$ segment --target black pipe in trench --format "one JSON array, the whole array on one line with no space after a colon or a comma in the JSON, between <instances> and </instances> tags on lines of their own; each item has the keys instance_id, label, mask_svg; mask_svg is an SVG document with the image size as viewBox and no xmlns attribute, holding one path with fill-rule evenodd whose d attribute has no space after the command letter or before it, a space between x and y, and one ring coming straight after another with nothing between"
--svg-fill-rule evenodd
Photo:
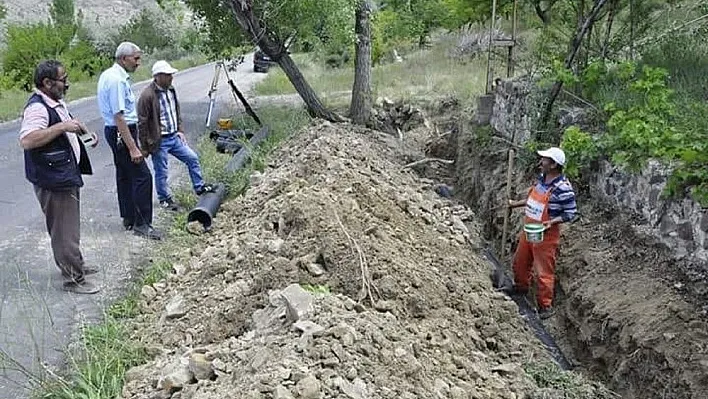
<instances>
[{"instance_id":1,"label":"black pipe in trench","mask_svg":"<svg viewBox=\"0 0 708 399\"><path fill-rule=\"evenodd\" d=\"M560 349L552 336L550 335L541 322L537 314L524 295L515 294L509 289L512 285L511 278L505 273L502 265L490 248L485 248L485 254L487 258L493 266L493 274L494 286L501 289L516 303L519 308L519 312L523 318L531 328L534 334L542 342L553 359L562 370L572 370L572 366Z\"/></svg>"}]
</instances>

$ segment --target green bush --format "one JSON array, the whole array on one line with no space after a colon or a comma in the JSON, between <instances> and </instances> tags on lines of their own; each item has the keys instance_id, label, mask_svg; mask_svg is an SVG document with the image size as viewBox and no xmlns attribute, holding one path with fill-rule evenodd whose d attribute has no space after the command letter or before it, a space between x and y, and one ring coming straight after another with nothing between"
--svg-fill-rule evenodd
<instances>
[{"instance_id":1,"label":"green bush","mask_svg":"<svg viewBox=\"0 0 708 399\"><path fill-rule=\"evenodd\" d=\"M607 130L596 141L587 134L574 127L567 129L564 135L562 144L574 159L581 163L587 163L601 154L607 156L614 164L635 172L641 169L649 159L655 159L673 168L666 190L667 194L681 197L690 192L692 197L704 205L708 205L708 105L703 101L698 101L686 96L677 96L675 91L668 86L669 74L665 69L625 62L617 65L591 65L580 79L585 96L605 105ZM568 174L579 173L577 166L569 165Z\"/></svg>"},{"instance_id":2,"label":"green bush","mask_svg":"<svg viewBox=\"0 0 708 399\"><path fill-rule=\"evenodd\" d=\"M65 66L69 75L71 80L78 81L86 80L98 75L112 64L112 58L107 54L101 54L89 41L79 41L62 54L59 58Z\"/></svg>"},{"instance_id":3,"label":"green bush","mask_svg":"<svg viewBox=\"0 0 708 399\"><path fill-rule=\"evenodd\" d=\"M116 47L120 42L127 41L132 42L139 46L143 51L149 53L158 49L172 48L178 42L175 33L168 28L174 24L167 21L152 10L146 8L134 16L124 25L119 29L113 40Z\"/></svg>"},{"instance_id":4,"label":"green bush","mask_svg":"<svg viewBox=\"0 0 708 399\"><path fill-rule=\"evenodd\" d=\"M56 32L50 24L42 23L36 23L29 25L11 25L7 26L6 40L7 46L3 55L3 71L6 76L12 76L15 80L15 87L22 88L29 90L33 85L33 75L35 67L43 59L57 59L69 47Z\"/></svg>"},{"instance_id":5,"label":"green bush","mask_svg":"<svg viewBox=\"0 0 708 399\"><path fill-rule=\"evenodd\" d=\"M560 147L563 149L567 156L568 162L564 169L566 175L571 178L577 178L582 174L581 171L587 168L590 163L599 155L597 145L593 137L576 126L571 126L564 132Z\"/></svg>"}]
</instances>

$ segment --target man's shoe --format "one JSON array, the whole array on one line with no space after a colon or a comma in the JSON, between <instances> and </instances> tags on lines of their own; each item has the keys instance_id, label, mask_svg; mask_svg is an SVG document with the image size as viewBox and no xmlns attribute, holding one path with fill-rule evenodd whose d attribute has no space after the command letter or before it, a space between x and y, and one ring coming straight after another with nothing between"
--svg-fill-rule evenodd
<instances>
[{"instance_id":1,"label":"man's shoe","mask_svg":"<svg viewBox=\"0 0 708 399\"><path fill-rule=\"evenodd\" d=\"M139 226L135 226L133 229L135 235L150 239L157 240L161 240L163 237L163 233L160 231L155 229L151 226L147 225L141 225Z\"/></svg>"},{"instance_id":2,"label":"man's shoe","mask_svg":"<svg viewBox=\"0 0 708 399\"><path fill-rule=\"evenodd\" d=\"M178 212L176 211L180 211L180 208L178 204L174 202L172 198L168 198L168 199L160 201L160 204L161 208L168 210Z\"/></svg>"},{"instance_id":3,"label":"man's shoe","mask_svg":"<svg viewBox=\"0 0 708 399\"><path fill-rule=\"evenodd\" d=\"M84 267L83 271L84 273L84 275L90 275L98 273L100 271L96 268L90 267Z\"/></svg>"},{"instance_id":4,"label":"man's shoe","mask_svg":"<svg viewBox=\"0 0 708 399\"><path fill-rule=\"evenodd\" d=\"M204 184L202 187L196 190L195 190L197 195L201 196L203 194L210 192L214 192L216 188L215 185L211 184Z\"/></svg>"},{"instance_id":5,"label":"man's shoe","mask_svg":"<svg viewBox=\"0 0 708 399\"><path fill-rule=\"evenodd\" d=\"M126 230L128 231L133 229L134 222L131 220L123 218L123 225L125 229Z\"/></svg>"},{"instance_id":6,"label":"man's shoe","mask_svg":"<svg viewBox=\"0 0 708 399\"><path fill-rule=\"evenodd\" d=\"M544 320L549 318L553 316L554 314L554 310L552 306L548 306L550 307L543 308L539 308L538 313L540 319Z\"/></svg>"},{"instance_id":7,"label":"man's shoe","mask_svg":"<svg viewBox=\"0 0 708 399\"><path fill-rule=\"evenodd\" d=\"M74 293L79 294L96 294L101 290L93 284L85 280L81 282L72 281L68 281L63 284L62 289L65 291Z\"/></svg>"}]
</instances>

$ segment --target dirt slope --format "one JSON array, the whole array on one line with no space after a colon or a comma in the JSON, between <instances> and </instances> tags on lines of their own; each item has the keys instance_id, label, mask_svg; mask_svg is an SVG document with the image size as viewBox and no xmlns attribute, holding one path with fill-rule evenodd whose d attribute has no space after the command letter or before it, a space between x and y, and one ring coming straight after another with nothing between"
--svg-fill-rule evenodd
<instances>
[{"instance_id":1,"label":"dirt slope","mask_svg":"<svg viewBox=\"0 0 708 399\"><path fill-rule=\"evenodd\" d=\"M700 399L708 397L708 325L705 312L693 298L685 298L681 290L686 284L675 280L677 262L667 249L654 240L636 233L630 226L630 221L618 216L617 212L598 204L586 201L584 211L589 216L566 230L558 265L560 312L554 320L555 335L581 365L590 372L612 382L613 387L627 399L644 398Z\"/></svg>"},{"instance_id":2,"label":"dirt slope","mask_svg":"<svg viewBox=\"0 0 708 399\"><path fill-rule=\"evenodd\" d=\"M435 195L432 182L402 168L400 144L392 136L349 126L324 123L309 128L287 141L275 154L268 170L251 177L252 186L244 196L223 205L215 226L200 248L186 250L170 279L143 289L144 313L137 322L135 335L155 352L155 361L129 371L123 398L356 398L563 398L571 388L582 398L603 398L606 393L587 383L554 388L540 387L524 370L525 363L547 362L549 358L519 316L515 304L491 288L488 265L478 253L479 237L471 210Z\"/></svg>"}]
</instances>

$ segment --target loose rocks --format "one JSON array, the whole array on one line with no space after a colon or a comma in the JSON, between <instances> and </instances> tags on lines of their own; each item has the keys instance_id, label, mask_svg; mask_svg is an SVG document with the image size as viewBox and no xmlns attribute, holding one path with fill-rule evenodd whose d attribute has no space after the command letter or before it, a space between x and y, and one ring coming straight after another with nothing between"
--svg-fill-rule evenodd
<instances>
[{"instance_id":1,"label":"loose rocks","mask_svg":"<svg viewBox=\"0 0 708 399\"><path fill-rule=\"evenodd\" d=\"M151 399L161 392L178 393L181 399L272 398L402 399L425 398L522 398L540 390L532 378L523 371L528 358L540 363L550 359L542 346L528 330L512 302L492 290L488 265L471 243L479 242L479 230L471 211L435 194L430 183L423 184L411 171L401 169L399 143L390 135L345 125L322 123L289 138L273 156L273 160L243 196L223 204L219 219L186 262L192 270L178 279L168 279L136 322L136 340L159 343L165 348L124 389L123 398Z\"/></svg>"}]
</instances>

